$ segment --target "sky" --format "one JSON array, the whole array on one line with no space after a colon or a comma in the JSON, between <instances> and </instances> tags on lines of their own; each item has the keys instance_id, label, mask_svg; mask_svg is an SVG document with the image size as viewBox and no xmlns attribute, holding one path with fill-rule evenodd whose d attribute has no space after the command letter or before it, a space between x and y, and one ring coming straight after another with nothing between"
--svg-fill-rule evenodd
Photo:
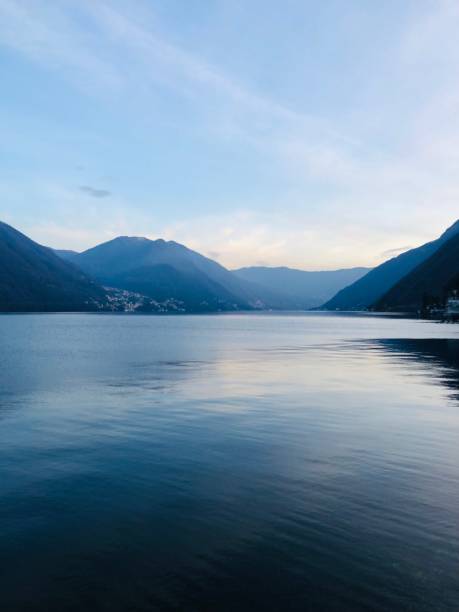
<instances>
[{"instance_id":1,"label":"sky","mask_svg":"<svg viewBox=\"0 0 459 612\"><path fill-rule=\"evenodd\" d=\"M58 248L82 250L124 234L179 241L231 268L250 265L283 265L312 270L377 265L392 255L435 238L459 217L459 1L451 0L217 0L0 0L0 218L42 244Z\"/></svg>"}]
</instances>

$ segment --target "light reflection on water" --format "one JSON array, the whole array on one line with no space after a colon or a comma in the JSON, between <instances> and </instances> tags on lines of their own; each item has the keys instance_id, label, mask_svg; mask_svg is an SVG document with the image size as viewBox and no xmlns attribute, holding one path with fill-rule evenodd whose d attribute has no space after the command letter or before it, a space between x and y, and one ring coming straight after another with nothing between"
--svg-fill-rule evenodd
<instances>
[{"instance_id":1,"label":"light reflection on water","mask_svg":"<svg viewBox=\"0 0 459 612\"><path fill-rule=\"evenodd\" d=\"M456 610L459 593L459 410L459 327L394 318L320 316L224 316L178 317L62 315L0 316L0 602L5 610L329 610Z\"/></svg>"}]
</instances>

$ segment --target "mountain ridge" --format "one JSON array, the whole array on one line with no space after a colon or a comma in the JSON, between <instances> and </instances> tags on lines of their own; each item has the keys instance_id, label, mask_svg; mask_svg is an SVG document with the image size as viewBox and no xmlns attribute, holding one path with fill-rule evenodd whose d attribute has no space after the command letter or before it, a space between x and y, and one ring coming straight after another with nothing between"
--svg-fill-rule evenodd
<instances>
[{"instance_id":1,"label":"mountain ridge","mask_svg":"<svg viewBox=\"0 0 459 612\"><path fill-rule=\"evenodd\" d=\"M366 275L349 286L339 291L333 298L322 305L324 310L358 310L367 309L373 305L378 303L379 299L402 279L419 265L425 261L434 253L449 239L459 233L459 219L436 239L401 254L388 260L370 271Z\"/></svg>"},{"instance_id":2,"label":"mountain ridge","mask_svg":"<svg viewBox=\"0 0 459 612\"><path fill-rule=\"evenodd\" d=\"M225 268L216 262L174 241L166 241L161 238L154 240L142 237L120 236L71 257L73 262L103 285L130 289L154 298L168 287L171 294L178 298L181 295L185 304L191 311L234 310L250 310L256 306L251 301L253 297L247 287L241 283ZM173 276L174 283L170 283Z\"/></svg>"},{"instance_id":3,"label":"mountain ridge","mask_svg":"<svg viewBox=\"0 0 459 612\"><path fill-rule=\"evenodd\" d=\"M459 254L446 245L459 243L459 219L437 239L394 257L372 270L360 267L321 271L298 270L287 266L251 266L230 271L217 262L179 243L159 238L155 240L140 236L120 236L79 253L64 249L52 249L40 245L12 227L0 222L0 310L38 311L109 310L156 312L206 312L264 310L303 310L316 309L325 302L325 308L330 309L337 303L342 310L343 295L349 308L413 309L419 306L420 294L428 296L429 290L435 300L450 287L458 285L459 271L455 264ZM374 293L379 297L369 301Z\"/></svg>"},{"instance_id":4,"label":"mountain ridge","mask_svg":"<svg viewBox=\"0 0 459 612\"><path fill-rule=\"evenodd\" d=\"M61 312L74 311L93 311L98 309L100 303L104 301L106 296L105 291L96 283L70 262L65 261L47 247L40 245L6 223L0 222L0 311L5 312L57 311Z\"/></svg>"},{"instance_id":5,"label":"mountain ridge","mask_svg":"<svg viewBox=\"0 0 459 612\"><path fill-rule=\"evenodd\" d=\"M369 268L357 267L346 269L315 271L301 270L284 266L271 267L263 266L251 266L233 270L233 274L264 287L269 287L275 291L282 293L290 304L292 308L309 309L318 307L331 297L340 289L360 278L370 270Z\"/></svg>"},{"instance_id":6,"label":"mountain ridge","mask_svg":"<svg viewBox=\"0 0 459 612\"><path fill-rule=\"evenodd\" d=\"M448 233L449 238L427 259L419 265L397 283L371 307L375 309L384 311L395 310L411 312L420 310L433 305L439 306L444 303L450 291L458 289L459 269L459 233Z\"/></svg>"}]
</instances>

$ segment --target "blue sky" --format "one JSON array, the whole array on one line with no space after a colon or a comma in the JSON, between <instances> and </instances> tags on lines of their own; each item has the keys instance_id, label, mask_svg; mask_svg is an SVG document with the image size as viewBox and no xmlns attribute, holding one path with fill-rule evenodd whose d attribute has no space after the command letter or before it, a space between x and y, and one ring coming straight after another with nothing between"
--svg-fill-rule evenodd
<instances>
[{"instance_id":1,"label":"blue sky","mask_svg":"<svg viewBox=\"0 0 459 612\"><path fill-rule=\"evenodd\" d=\"M178 240L230 267L255 264L290 265L308 270L378 264L390 254L433 238L459 217L459 2L444 0L324 0L130 0L0 0L0 217L45 245L80 250L119 235L143 235Z\"/></svg>"}]
</instances>

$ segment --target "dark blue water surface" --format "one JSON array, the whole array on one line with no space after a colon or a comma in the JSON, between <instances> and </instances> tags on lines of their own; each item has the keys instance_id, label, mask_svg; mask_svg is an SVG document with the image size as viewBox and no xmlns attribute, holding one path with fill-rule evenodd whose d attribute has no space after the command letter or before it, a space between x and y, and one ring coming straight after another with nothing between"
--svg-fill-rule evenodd
<instances>
[{"instance_id":1,"label":"dark blue water surface","mask_svg":"<svg viewBox=\"0 0 459 612\"><path fill-rule=\"evenodd\" d=\"M0 316L0 607L2 611L285 610L459 610L459 326L381 317L243 315L179 317L77 315Z\"/></svg>"}]
</instances>

